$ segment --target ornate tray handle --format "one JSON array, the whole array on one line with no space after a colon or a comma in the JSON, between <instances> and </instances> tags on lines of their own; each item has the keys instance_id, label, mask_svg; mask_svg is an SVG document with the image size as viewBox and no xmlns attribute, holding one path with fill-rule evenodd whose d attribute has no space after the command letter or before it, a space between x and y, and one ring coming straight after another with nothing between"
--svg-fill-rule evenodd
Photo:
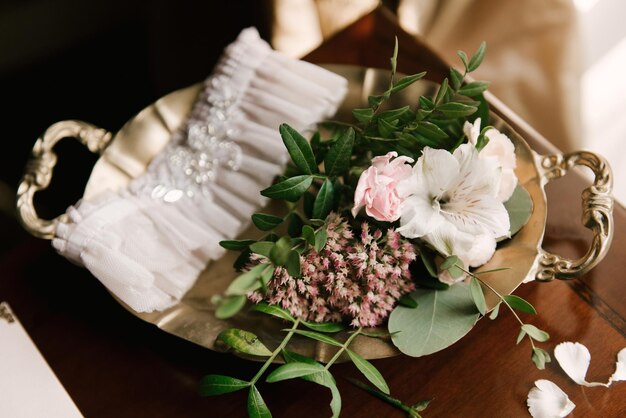
<instances>
[{"instance_id":1,"label":"ornate tray handle","mask_svg":"<svg viewBox=\"0 0 626 418\"><path fill-rule=\"evenodd\" d=\"M603 259L607 252L613 237L613 198L611 194L613 186L612 172L607 162L601 157L593 153L585 151L581 151L563 155L538 156L537 165L542 171L543 183L564 176L573 166L582 165L591 169L595 177L593 184L585 189L582 194L582 224L593 232L593 238L589 250L581 259L571 260L540 249L538 271L535 279L542 281L550 281L556 278L569 280L581 276L587 272Z\"/></svg>"},{"instance_id":2,"label":"ornate tray handle","mask_svg":"<svg viewBox=\"0 0 626 418\"><path fill-rule=\"evenodd\" d=\"M48 128L43 135L36 142L33 148L32 156L28 163L23 177L18 189L17 209L20 221L29 232L35 236L46 239L52 239L57 224L64 221L67 215L63 214L51 220L45 220L38 217L33 201L34 194L38 191L46 189L50 183L54 168L57 162L57 157L53 150L54 145L64 138L76 138L92 152L100 154L106 147L112 138L112 133L85 122L72 120L56 122Z\"/></svg>"}]
</instances>

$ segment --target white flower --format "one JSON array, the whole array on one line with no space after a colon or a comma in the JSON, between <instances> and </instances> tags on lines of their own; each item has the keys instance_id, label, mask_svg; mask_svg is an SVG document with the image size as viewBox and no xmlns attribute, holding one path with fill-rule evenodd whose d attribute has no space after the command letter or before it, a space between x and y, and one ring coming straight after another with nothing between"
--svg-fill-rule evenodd
<instances>
[{"instance_id":1,"label":"white flower","mask_svg":"<svg viewBox=\"0 0 626 418\"><path fill-rule=\"evenodd\" d=\"M626 348L624 348L617 354L617 359L615 371L611 377L610 376L609 382L618 381L622 381L626 380Z\"/></svg>"},{"instance_id":2,"label":"white flower","mask_svg":"<svg viewBox=\"0 0 626 418\"><path fill-rule=\"evenodd\" d=\"M561 367L565 372L575 383L589 387L602 386L608 387L610 383L588 382L585 379L590 361L590 353L586 346L580 343L564 342L557 345L554 350L554 355Z\"/></svg>"},{"instance_id":3,"label":"white flower","mask_svg":"<svg viewBox=\"0 0 626 418\"><path fill-rule=\"evenodd\" d=\"M535 386L529 392L527 400L527 405L530 413L533 418L560 418L569 415L576 406L559 387L551 381L542 379L535 381Z\"/></svg>"},{"instance_id":4,"label":"white flower","mask_svg":"<svg viewBox=\"0 0 626 418\"><path fill-rule=\"evenodd\" d=\"M399 233L408 238L422 238L443 255L457 255L468 266L476 267L483 264L490 259L495 250L496 238L510 235L509 217L501 201L496 197L499 189L501 171L495 161L479 158L476 148L470 144L462 144L452 154L447 151L426 147L413 168L412 175L398 184L398 193L405 198L401 211Z\"/></svg>"},{"instance_id":5,"label":"white flower","mask_svg":"<svg viewBox=\"0 0 626 418\"><path fill-rule=\"evenodd\" d=\"M502 176L500 186L498 193L498 197L502 202L506 202L512 195L517 185L518 181L514 171L516 167L515 147L509 138L493 127L485 132L485 137L489 139L488 143L480 152L480 158L487 159L493 159L498 164L502 171ZM464 132L471 144L476 145L481 129L481 119L477 118L473 124L466 121L464 127Z\"/></svg>"}]
</instances>

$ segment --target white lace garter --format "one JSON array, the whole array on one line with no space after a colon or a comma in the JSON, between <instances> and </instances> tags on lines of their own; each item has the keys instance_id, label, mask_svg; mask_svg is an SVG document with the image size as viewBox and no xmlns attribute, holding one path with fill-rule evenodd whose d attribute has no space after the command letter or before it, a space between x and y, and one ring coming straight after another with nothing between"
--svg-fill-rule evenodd
<instances>
[{"instance_id":1,"label":"white lace garter","mask_svg":"<svg viewBox=\"0 0 626 418\"><path fill-rule=\"evenodd\" d=\"M166 147L153 160L145 173L134 179L125 190L107 192L89 201L82 201L67 210L70 222L58 224L53 246L63 256L87 268L115 295L135 311L146 312L165 309L176 303L189 289L209 261L220 257L224 251L218 244L219 240L235 238L248 224L250 217L265 201L258 192L272 184L274 177L281 172L287 156L278 131L279 124L286 122L298 130L304 130L322 119L333 115L346 92L347 84L345 79L315 65L291 59L274 51L259 36L254 28L243 31L234 43L229 45L204 87L183 127L174 134Z\"/></svg>"}]
</instances>

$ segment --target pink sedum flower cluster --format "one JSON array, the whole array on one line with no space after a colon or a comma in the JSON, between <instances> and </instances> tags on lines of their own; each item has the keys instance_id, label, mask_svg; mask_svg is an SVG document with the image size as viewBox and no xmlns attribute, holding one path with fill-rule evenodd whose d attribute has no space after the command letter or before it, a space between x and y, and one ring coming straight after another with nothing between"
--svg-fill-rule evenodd
<instances>
[{"instance_id":1,"label":"pink sedum flower cluster","mask_svg":"<svg viewBox=\"0 0 626 418\"><path fill-rule=\"evenodd\" d=\"M401 296L414 290L408 265L417 258L413 245L404 239L394 229L389 229L384 236L380 230L371 232L367 223L363 223L360 237L355 237L346 219L336 214L330 214L327 220L328 241L319 253L311 248L301 255L301 277L295 278L289 275L285 268L277 267L272 278L269 282L265 294L258 291L248 293L248 298L257 303L263 300L286 309L293 315L302 319L317 322L338 322L348 319L353 326L373 327L382 324L395 306L397 301ZM259 258L259 262L266 262L264 258Z\"/></svg>"}]
</instances>

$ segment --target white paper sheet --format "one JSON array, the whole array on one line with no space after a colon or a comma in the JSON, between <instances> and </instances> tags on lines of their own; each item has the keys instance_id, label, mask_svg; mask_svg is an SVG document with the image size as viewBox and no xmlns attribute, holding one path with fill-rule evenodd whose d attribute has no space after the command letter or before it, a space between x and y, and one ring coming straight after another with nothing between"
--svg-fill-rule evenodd
<instances>
[{"instance_id":1,"label":"white paper sheet","mask_svg":"<svg viewBox=\"0 0 626 418\"><path fill-rule=\"evenodd\" d=\"M0 417L23 418L35 418L39 417L56 418L78 418L82 415L24 329L6 303L2 302L0 306Z\"/></svg>"}]
</instances>

